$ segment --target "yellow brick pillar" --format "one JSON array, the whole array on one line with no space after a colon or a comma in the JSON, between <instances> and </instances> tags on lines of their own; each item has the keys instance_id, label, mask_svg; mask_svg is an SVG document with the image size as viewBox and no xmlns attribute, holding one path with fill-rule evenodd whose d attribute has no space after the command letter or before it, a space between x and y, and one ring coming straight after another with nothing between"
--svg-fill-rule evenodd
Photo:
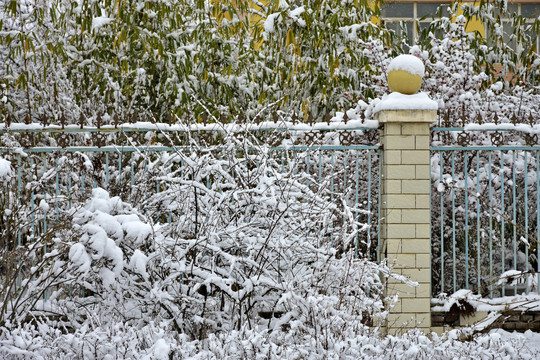
<instances>
[{"instance_id":1,"label":"yellow brick pillar","mask_svg":"<svg viewBox=\"0 0 540 360\"><path fill-rule=\"evenodd\" d=\"M399 300L388 315L387 328L389 333L400 333L412 328L420 328L426 332L430 331L431 322L430 309L431 290L430 221L430 124L436 121L436 106L425 94L407 95L392 93L389 99L383 100L387 106L376 113L381 129L381 141L383 146L382 185L382 232L381 241L390 265L394 265L394 272L405 276L418 283L418 287L412 287L396 280L390 279L387 286L387 295L397 294ZM417 100L419 109L393 110L401 104L409 108L412 102L403 101L409 98ZM396 105L392 105L392 100L399 100Z\"/></svg>"},{"instance_id":2,"label":"yellow brick pillar","mask_svg":"<svg viewBox=\"0 0 540 360\"><path fill-rule=\"evenodd\" d=\"M418 93L421 86L425 70L422 60L412 55L400 55L392 60L387 69L388 86L393 92L385 96L375 107L374 111L381 127L381 142L383 146L382 183L382 225L381 244L387 258L395 273L402 275L419 284L415 288L397 280L389 279L386 291L388 296L398 295L398 301L391 310L387 320L386 326L389 333L400 333L412 328L419 328L428 333L431 327L431 255L430 230L430 124L437 120L437 103L433 101L424 93Z\"/></svg>"}]
</instances>

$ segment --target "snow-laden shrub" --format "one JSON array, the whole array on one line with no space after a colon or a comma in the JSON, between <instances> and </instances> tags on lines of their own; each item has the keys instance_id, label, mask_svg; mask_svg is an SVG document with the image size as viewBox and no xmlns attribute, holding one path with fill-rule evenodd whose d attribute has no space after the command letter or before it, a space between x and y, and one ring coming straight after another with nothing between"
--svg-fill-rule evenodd
<instances>
[{"instance_id":1,"label":"snow-laden shrub","mask_svg":"<svg viewBox=\"0 0 540 360\"><path fill-rule=\"evenodd\" d=\"M187 359L342 359L449 359L537 359L538 353L528 347L524 340L534 341L532 334L508 337L508 334L494 331L488 334L481 334L464 341L464 332L453 330L441 336L433 334L427 336L418 331L412 330L401 336L380 337L377 333L366 331L342 335L334 332L315 336L302 334L295 331L243 329L209 335L205 340L191 340L187 336L171 334L166 323L152 323L137 327L121 323L112 323L105 327L84 327L68 334L63 333L46 323L16 327L7 325L0 334L0 356L12 359L92 359L142 359L146 360ZM323 346L324 341L328 343L328 347Z\"/></svg>"},{"instance_id":2,"label":"snow-laden shrub","mask_svg":"<svg viewBox=\"0 0 540 360\"><path fill-rule=\"evenodd\" d=\"M383 280L391 273L384 263L379 265L358 256L357 234L368 229L353 214L361 209L351 208L346 200L333 202L328 191L326 174L319 179L300 170L294 157L285 150L283 156L275 157L268 145L260 145L247 134L224 135L223 144L210 149L182 148L167 154L140 154L133 167L135 172L133 190L115 197L102 188L94 188L89 199L68 207L67 202L56 204L58 199L41 199L37 214L27 213L30 218L35 215L44 216L40 221L49 227L42 234L23 239L21 258L27 265L20 264L9 293L5 294L2 312L3 325L18 329L34 316L50 328L71 333L84 332L88 340L121 324L133 330L158 322L170 336L184 335L191 339L205 339L211 335L238 329L253 329L273 331L290 328L307 336L326 336L367 331L364 324L384 318ZM46 179L54 178L54 171L44 170L43 176L28 186L45 192L52 184ZM58 172L68 168L72 160L61 158ZM82 156L82 161L92 169L92 161ZM57 220L44 214L59 212ZM123 176L111 170L111 176Z\"/></svg>"},{"instance_id":3,"label":"snow-laden shrub","mask_svg":"<svg viewBox=\"0 0 540 360\"><path fill-rule=\"evenodd\" d=\"M515 14L504 15L514 19L513 34L504 34L519 39L517 49L508 46L503 39L503 29L493 30L500 25L494 20L495 14L504 13L503 2L495 2L474 7L466 4L454 3L451 8L452 18L444 17L435 20L421 32L416 46L412 46L409 52L423 60L427 69L422 90L439 103L439 126L450 127L478 123L524 123L531 126L538 122L534 116L539 110L540 63L537 52L529 45L535 42L534 29L540 27L540 20L525 24L525 19ZM481 17L489 32L488 38L477 32L468 31L467 24L476 16Z\"/></svg>"}]
</instances>

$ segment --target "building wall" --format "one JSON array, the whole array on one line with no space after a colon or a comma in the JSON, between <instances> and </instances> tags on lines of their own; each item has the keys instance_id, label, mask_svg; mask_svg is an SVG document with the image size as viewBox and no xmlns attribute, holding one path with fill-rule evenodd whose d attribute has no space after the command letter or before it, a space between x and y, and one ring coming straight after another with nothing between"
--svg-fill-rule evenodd
<instances>
[{"instance_id":1,"label":"building wall","mask_svg":"<svg viewBox=\"0 0 540 360\"><path fill-rule=\"evenodd\" d=\"M382 5L382 20L387 27L393 29L398 32L402 32L404 26L408 36L410 44L414 44L416 37L421 29L428 26L440 9L443 16L448 14L447 7L452 3L442 1L436 2L428 0L419 0L415 1L402 1L388 2ZM540 16L540 3L536 0L522 0L520 1L508 1L508 10L523 16L528 19L526 23L532 23L535 17ZM467 24L467 31L477 31L483 36L489 36L480 19L475 19ZM503 29L506 33L511 32L512 24L510 18L502 17ZM511 42L507 34L506 39L515 49L516 45L515 42ZM537 49L540 48L539 40L537 38Z\"/></svg>"}]
</instances>

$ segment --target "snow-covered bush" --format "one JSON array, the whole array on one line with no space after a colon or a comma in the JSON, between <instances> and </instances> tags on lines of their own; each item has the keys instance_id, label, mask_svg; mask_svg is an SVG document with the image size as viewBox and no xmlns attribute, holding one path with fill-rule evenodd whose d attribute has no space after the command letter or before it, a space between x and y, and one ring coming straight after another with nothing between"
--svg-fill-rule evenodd
<instances>
[{"instance_id":1,"label":"snow-covered bush","mask_svg":"<svg viewBox=\"0 0 540 360\"><path fill-rule=\"evenodd\" d=\"M188 336L171 334L166 323L154 323L136 327L120 323L105 327L84 327L72 333L65 334L44 322L20 327L6 326L0 335L0 355L14 359L36 358L41 359L133 359L157 360L168 359L296 359L300 358L315 359L392 359L408 357L416 359L494 359L536 359L539 354L524 343L527 339L530 345L537 337L531 334L521 337L515 335L510 337L508 333L494 332L478 335L468 340L467 332L453 330L440 337L434 334L428 336L413 330L399 337L393 336L380 337L375 333L367 331L352 333L345 329L344 333L332 333L313 336L295 331L242 329L214 334L203 340L191 340ZM325 341L330 346L324 347Z\"/></svg>"},{"instance_id":2,"label":"snow-covered bush","mask_svg":"<svg viewBox=\"0 0 540 360\"><path fill-rule=\"evenodd\" d=\"M384 263L379 265L355 255L355 233L367 230L364 225L357 223L347 202L333 202L325 187L326 177L310 176L288 152L278 156L266 145L259 145L250 133L230 135L224 133L222 144L205 150L194 146L160 154L142 153L133 158L134 186L130 192L123 191L112 178L126 175L111 168L110 192L98 187L87 193L73 185L72 207L58 204L58 221L51 215L57 208L54 199L41 199L36 214L36 227L48 223L48 231L30 238L23 235L20 256L27 266L19 265L13 288L3 294L2 321L0 328L0 356L14 358L71 359L133 358L138 359L197 358L352 358L394 358L398 355L419 358L503 354L509 358L530 355L518 341L510 347L495 335L481 335L468 342L459 341L465 334L452 333L441 338L412 332L399 337L382 337L378 327L385 318L384 279L392 275ZM60 156L57 171L70 173L71 166L82 161L90 167L87 176L102 182L101 173L92 168L93 159L76 154L73 158ZM30 189L46 191L56 184L54 173L40 167L37 179L28 185ZM33 213L23 209L30 219Z\"/></svg>"},{"instance_id":3,"label":"snow-covered bush","mask_svg":"<svg viewBox=\"0 0 540 360\"><path fill-rule=\"evenodd\" d=\"M535 19L533 23L526 23L523 17L508 12L504 1L497 1L473 6L456 2L451 7L451 18L443 17L436 19L425 29L421 32L416 46L411 47L410 52L423 60L426 66L426 73L423 88L431 97L439 102L439 127L463 126L469 123L526 123L532 126L536 121L533 116L539 111L540 62L537 49L528 45L535 42L535 35L539 33L540 20ZM467 24L478 17L485 24L488 36L467 31ZM495 20L501 16L513 18L513 34L505 34L500 28L500 21ZM508 35L518 40L515 49L508 45L502 37Z\"/></svg>"},{"instance_id":4,"label":"snow-covered bush","mask_svg":"<svg viewBox=\"0 0 540 360\"><path fill-rule=\"evenodd\" d=\"M102 184L102 173L93 168L94 160L82 154L64 155L57 159L59 166L51 169L39 168L39 177L28 185L37 195L57 190L77 195L68 198L39 196L36 205L20 212L42 232L22 234L18 262L10 287L3 294L2 323L10 332L40 331L43 337L59 337L57 341L68 341L57 332L66 331L74 336L71 349L93 347L97 358L111 347L98 345L104 336L115 340L117 329L126 337L132 331L156 326L164 331L169 342L182 336L199 340L235 330L278 331L289 327L299 334L316 338L324 335L321 347L331 348L330 338L345 340L345 333L367 332L366 323L379 322L385 316L384 279L392 275L385 263L377 264L358 256L357 235L367 229L353 214L361 209L351 208L347 201L332 201L327 185L330 178L308 175L285 147L282 157L247 133L222 134L223 142L211 148L180 147L174 152L157 154L141 153L132 158L134 184L130 192L121 192L115 196L102 188L94 188L89 198L71 177L71 164L88 164L88 178ZM35 331L27 322L32 318L43 324ZM133 345L137 349L149 350L150 342ZM122 177L122 172L111 169L111 177ZM118 180L108 179L113 192Z\"/></svg>"}]
</instances>

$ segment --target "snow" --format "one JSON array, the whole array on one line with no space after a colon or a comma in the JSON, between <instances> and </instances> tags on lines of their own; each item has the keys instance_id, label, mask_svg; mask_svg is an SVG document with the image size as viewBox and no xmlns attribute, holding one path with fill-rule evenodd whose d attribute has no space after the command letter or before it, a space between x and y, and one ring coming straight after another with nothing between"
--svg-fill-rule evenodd
<instances>
[{"instance_id":1,"label":"snow","mask_svg":"<svg viewBox=\"0 0 540 360\"><path fill-rule=\"evenodd\" d=\"M107 191L99 187L92 189L93 196L90 202L85 206L87 211L94 212L98 211L105 213L110 213L118 206L120 202L120 198L117 197L109 198L109 195Z\"/></svg>"},{"instance_id":2,"label":"snow","mask_svg":"<svg viewBox=\"0 0 540 360\"><path fill-rule=\"evenodd\" d=\"M141 244L146 238L152 234L152 227L148 224L143 223L138 219L131 221L122 221L122 228L125 232L125 238L130 240L137 244ZM125 220L130 218L122 217Z\"/></svg>"},{"instance_id":3,"label":"snow","mask_svg":"<svg viewBox=\"0 0 540 360\"><path fill-rule=\"evenodd\" d=\"M114 272L107 268L103 268L99 269L99 275L102 280L104 288L110 288L114 284L116 279L116 275Z\"/></svg>"},{"instance_id":4,"label":"snow","mask_svg":"<svg viewBox=\"0 0 540 360\"><path fill-rule=\"evenodd\" d=\"M91 261L90 257L87 253L84 245L80 243L76 243L71 246L69 253L69 259L73 262L80 273L85 273L89 271L91 266Z\"/></svg>"},{"instance_id":5,"label":"snow","mask_svg":"<svg viewBox=\"0 0 540 360\"><path fill-rule=\"evenodd\" d=\"M502 335L502 338L507 341L513 337L523 337L525 340L525 344L529 349L540 353L540 333L536 333L529 330L526 331L522 334L514 332L515 333L509 333L502 330L494 330L491 332L496 332Z\"/></svg>"},{"instance_id":6,"label":"snow","mask_svg":"<svg viewBox=\"0 0 540 360\"><path fill-rule=\"evenodd\" d=\"M103 188L93 189L90 198L77 204L66 218L69 237L62 230L48 246L52 266L43 270L34 265L32 277L21 282L37 292L49 285L45 280L50 273L59 274L58 282L48 288L63 289L64 293L51 295L47 301L38 301L34 309L69 315L68 320L74 331L66 334L52 321L35 328L7 324L0 328L0 357L6 358L22 352L26 358L84 358L86 354L99 358L165 359L170 358L293 358L320 359L451 358L457 353L463 358L518 357L534 359L537 355L525 347L527 343L538 340L536 336L499 333L470 335L464 330L450 332L441 336L412 331L400 336L384 336L378 330L362 327L361 322L365 310L373 318L384 320L388 312L381 298L370 295L384 292L383 279L391 278L412 286L418 285L402 275L392 273L386 265L355 257L353 250L336 257L336 248L319 241L332 231L334 241L349 245L355 234L350 230L362 226L345 200L338 206L313 187L305 185L305 174L283 173L280 162L267 157L264 151L249 150L249 156L255 156L260 165L252 169L231 141L218 157L213 153L166 154L148 159L147 166L158 174L149 181L149 169L135 173L136 190L150 189L146 197L113 196ZM366 125L359 115L364 103L357 108L346 111L349 122L344 123L345 112L336 114L327 127ZM481 310L485 304L469 292L457 292L448 302L469 299ZM259 321L257 311L268 308L283 312L282 317ZM246 305L246 299L256 299L261 307L238 314L238 307ZM180 160L197 171L176 172ZM301 226L322 229L308 237ZM91 296L80 296L80 288L93 292ZM155 193L156 179L165 186ZM527 300L538 304L540 299L532 295ZM206 181L208 175L214 177L211 188ZM337 220L336 213L351 214ZM325 331L325 345L321 341L320 332ZM252 322L243 326L236 326L247 319ZM491 302L492 309L498 309L499 304ZM277 212L283 212L286 216L273 216ZM284 323L291 327L282 331ZM173 212L170 222L166 216ZM496 313L487 320L496 319Z\"/></svg>"},{"instance_id":7,"label":"snow","mask_svg":"<svg viewBox=\"0 0 540 360\"><path fill-rule=\"evenodd\" d=\"M0 182L2 182L6 183L10 181L13 175L13 172L11 166L11 162L0 157Z\"/></svg>"},{"instance_id":8,"label":"snow","mask_svg":"<svg viewBox=\"0 0 540 360\"><path fill-rule=\"evenodd\" d=\"M47 202L43 199L42 199L39 204L39 207L41 211L45 213L49 211L50 207Z\"/></svg>"},{"instance_id":9,"label":"snow","mask_svg":"<svg viewBox=\"0 0 540 360\"><path fill-rule=\"evenodd\" d=\"M409 55L403 54L405 55L400 55L392 59L387 69L387 73L394 70L400 70L408 72L415 75L424 76L425 67L422 61L417 57L413 55Z\"/></svg>"},{"instance_id":10,"label":"snow","mask_svg":"<svg viewBox=\"0 0 540 360\"><path fill-rule=\"evenodd\" d=\"M225 124L217 123L210 123L206 124L200 123L180 124L154 123L150 122L122 123L116 127L113 125L103 125L100 129L107 130L111 130L120 132L125 131L130 131L145 130L171 132L204 131L214 131L228 133L261 130L286 129L293 132L298 131L327 130L333 130L377 128L377 122L373 120L360 120L360 108L346 110L350 121L342 122L344 112L336 112L336 116L330 119L330 123L324 122L316 122L312 124L304 123L295 123L288 121L279 120L278 122L268 121L264 121L258 124L252 122L240 123L229 123ZM36 130L49 131L53 132L61 129L61 127L54 125L44 126L38 123L26 124L18 123L16 124L11 124L10 130L19 132ZM72 132L77 132L82 129L76 125L65 125L65 131ZM83 131L96 130L98 127L90 126L84 126ZM6 125L0 122L0 130L6 129Z\"/></svg>"},{"instance_id":11,"label":"snow","mask_svg":"<svg viewBox=\"0 0 540 360\"><path fill-rule=\"evenodd\" d=\"M540 124L532 124L534 125L520 123L516 124L508 123L504 123L496 124L491 122L487 122L482 124L470 123L465 125L464 131L495 131L493 130L502 131L516 131L531 134L540 134Z\"/></svg>"},{"instance_id":12,"label":"snow","mask_svg":"<svg viewBox=\"0 0 540 360\"><path fill-rule=\"evenodd\" d=\"M98 29L101 27L109 24L115 20L114 18L102 17L94 17L92 20L92 29Z\"/></svg>"},{"instance_id":13,"label":"snow","mask_svg":"<svg viewBox=\"0 0 540 360\"><path fill-rule=\"evenodd\" d=\"M540 294L531 293L527 294L492 298L484 298L479 295L475 294L470 290L462 289L457 291L446 299L441 301L437 300L433 300L434 306L432 306L432 311L439 311L448 312L453 304L458 304L463 301L471 305L476 311L487 312L495 312L508 310L521 311L540 311Z\"/></svg>"},{"instance_id":14,"label":"snow","mask_svg":"<svg viewBox=\"0 0 540 360\"><path fill-rule=\"evenodd\" d=\"M100 225L92 222L91 223L85 224L82 229L84 233L80 241L86 243L92 251L91 253L93 258L97 260L103 257L104 255L107 244L108 237L107 234Z\"/></svg>"},{"instance_id":15,"label":"snow","mask_svg":"<svg viewBox=\"0 0 540 360\"><path fill-rule=\"evenodd\" d=\"M104 212L98 211L93 220L100 225L102 229L103 228L108 236L113 238L119 241L123 240L124 234L121 224L118 221L116 217Z\"/></svg>"},{"instance_id":16,"label":"snow","mask_svg":"<svg viewBox=\"0 0 540 360\"><path fill-rule=\"evenodd\" d=\"M277 19L282 15L279 13L269 14L268 16L264 23L264 27L265 33L273 33L275 30L276 23Z\"/></svg>"},{"instance_id":17,"label":"snow","mask_svg":"<svg viewBox=\"0 0 540 360\"><path fill-rule=\"evenodd\" d=\"M43 59L29 55L28 75L41 73L43 60L51 65L49 83L28 82L34 99L27 106L17 86L6 86L20 74L23 52L15 52L0 97L12 119L9 131L1 135L7 161L0 158L0 183L22 173L21 191L8 185L2 211L21 226L19 252L26 271L20 271L23 292L10 310L0 313L0 358L269 358L343 358L535 358L519 345L519 335L497 332L466 337L458 331L438 337L413 331L395 338L362 327L361 313L384 319L388 312L382 301L385 277L407 282L403 276L391 276L385 265L350 256L355 234L352 230L373 225L355 223L378 213L350 207L355 190L342 164L365 174L365 156L340 158L344 152L319 151L311 159L299 151L286 157L286 162L297 155L312 163L312 167L286 163L280 172L279 156L267 157L257 142L247 155L233 142L224 143L223 159L201 148L186 155L183 148L167 154L134 153L133 188L129 189L129 170L122 157L123 177L117 165L115 152L110 152L110 194L104 189L83 192L79 170L87 170L86 191L94 182L104 184L104 172L83 156L61 168L61 176L74 170L72 182L55 181L49 161L37 161L40 154L31 154L35 167L19 167L15 153L24 154L18 144L5 141L11 134L17 140L23 131L56 133L59 125L19 124L35 108L34 122L43 114L51 119L66 116L65 130L75 139L90 139L91 125L80 131L76 123L81 114L90 125L98 112L108 124L113 114L137 113L140 119L163 121L172 109L192 119L182 124L140 122L101 126L122 138L130 131L146 132L146 142L160 141L161 132L214 131L217 139L248 130L288 130L293 135L311 130L376 129L379 123L370 116L381 109L438 109L431 100L415 95L390 94L378 101L385 91L385 70L403 70L420 75L429 74L423 88L451 117L449 126L461 125L461 110L484 116L483 125L466 125L466 131L493 128L531 134L540 133L540 125L508 124L511 113L538 114L538 88L492 81L497 78L483 73L497 59L498 46L480 51L449 19L439 21L445 38L421 39L409 54L389 61L395 47L384 47L384 42L364 36L383 31L363 16L363 7L349 8L351 0L316 9L308 1L298 8L294 1L282 0L270 7L255 1L261 17L274 11L263 24L267 43L255 52L249 50L250 31L220 31L243 20L236 17L220 22L213 17L214 2L204 1L190 12L190 2L131 2L125 12L141 21L131 25L132 16L114 20L118 2L103 2L84 10L89 24L71 21L83 13L83 1L74 10L59 8L28 17L17 12L14 24L28 18L28 22L10 30L9 13L3 23L8 31L35 35L35 44L65 43L65 57ZM540 299L534 294L486 300L464 291L452 295L442 308L466 299L479 310L536 309ZM511 165L501 156L501 176L493 178L494 190L530 179L529 186L535 188L534 157ZM102 37L117 23L119 29L137 26L141 38L119 43L112 58ZM250 120L233 124L199 124L193 115L209 105L208 113L241 114ZM450 197L464 179L441 173L433 175L440 197ZM52 205L63 222L49 215L47 233L29 239L31 220L41 221ZM221 66L214 66L207 82L204 62L196 61L215 41L225 43L211 54ZM301 108L314 113L316 124L280 121ZM174 4L184 4L185 12L172 12L187 21L157 21ZM323 40L312 49L309 45L311 34L337 30L330 42ZM262 321L256 316L259 309L279 309L283 318ZM302 52L280 47L286 36L295 36ZM502 285L527 275L511 270L498 283ZM33 318L36 310L47 308L62 316ZM472 176L492 185L487 167ZM256 115L267 121L277 107L280 120L252 123ZM329 122L315 110L320 105L334 115ZM55 146L45 133L39 137L39 146ZM81 74L92 80L88 89L78 86ZM440 153L432 155L432 169L445 160ZM42 301L44 288L61 294ZM524 334L525 342L540 342L537 334ZM294 69L289 82L280 76L284 69ZM518 78L531 67L509 69ZM116 60L127 59L128 70L113 65ZM8 319L35 319L26 323L9 324ZM47 245L46 262L39 263L44 249L34 245ZM185 65L197 63L192 72L184 72ZM500 115L499 124L491 123L495 112ZM56 322L67 314L66 327ZM34 2L21 1L20 11ZM317 184L331 182L332 191ZM358 108L346 110L359 98ZM332 177L323 177L330 164ZM66 17L52 15L65 9ZM311 32L303 31L308 18ZM163 77L154 77L156 65ZM485 195L485 187L472 190ZM327 246L328 236L337 246ZM89 144L84 140L72 146ZM360 191L371 194L364 185Z\"/></svg>"},{"instance_id":18,"label":"snow","mask_svg":"<svg viewBox=\"0 0 540 360\"><path fill-rule=\"evenodd\" d=\"M133 254L130 261L129 266L131 269L143 277L145 280L148 279L148 274L146 268L147 263L148 261L148 257L138 249L136 249Z\"/></svg>"},{"instance_id":19,"label":"snow","mask_svg":"<svg viewBox=\"0 0 540 360\"><path fill-rule=\"evenodd\" d=\"M438 110L438 105L436 101L430 99L427 94L422 92L411 95L407 95L396 92L390 93L392 94L384 95L381 101L376 104L373 111L375 113L382 111L389 110Z\"/></svg>"},{"instance_id":20,"label":"snow","mask_svg":"<svg viewBox=\"0 0 540 360\"><path fill-rule=\"evenodd\" d=\"M301 14L305 12L305 10L304 6L300 6L295 9L291 11L290 11L289 15L292 17L297 18L301 16Z\"/></svg>"},{"instance_id":21,"label":"snow","mask_svg":"<svg viewBox=\"0 0 540 360\"><path fill-rule=\"evenodd\" d=\"M152 348L154 357L154 359L159 360L169 360L170 346L164 339L158 339Z\"/></svg>"},{"instance_id":22,"label":"snow","mask_svg":"<svg viewBox=\"0 0 540 360\"><path fill-rule=\"evenodd\" d=\"M300 26L305 27L306 25L305 21L301 16L305 11L305 10L304 6L300 6L295 9L289 12L289 16L297 22Z\"/></svg>"}]
</instances>

